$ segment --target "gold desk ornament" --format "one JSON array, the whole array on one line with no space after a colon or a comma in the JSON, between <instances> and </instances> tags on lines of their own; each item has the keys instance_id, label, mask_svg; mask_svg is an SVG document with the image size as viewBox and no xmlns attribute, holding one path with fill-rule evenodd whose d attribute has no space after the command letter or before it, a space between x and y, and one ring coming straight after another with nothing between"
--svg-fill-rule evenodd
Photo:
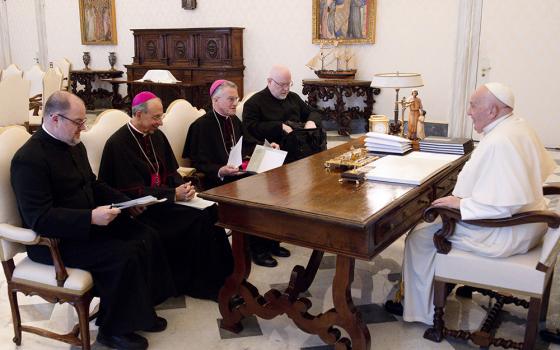
<instances>
[{"instance_id":1,"label":"gold desk ornament","mask_svg":"<svg viewBox=\"0 0 560 350\"><path fill-rule=\"evenodd\" d=\"M369 119L369 131L372 132L387 134L389 133L389 120L387 116L383 115L371 115Z\"/></svg>"},{"instance_id":2,"label":"gold desk ornament","mask_svg":"<svg viewBox=\"0 0 560 350\"><path fill-rule=\"evenodd\" d=\"M376 156L367 153L369 152L364 148L356 148L352 147L350 150L336 157L326 161L324 164L325 167L329 169L339 169L344 170L362 167L372 162L379 158Z\"/></svg>"}]
</instances>

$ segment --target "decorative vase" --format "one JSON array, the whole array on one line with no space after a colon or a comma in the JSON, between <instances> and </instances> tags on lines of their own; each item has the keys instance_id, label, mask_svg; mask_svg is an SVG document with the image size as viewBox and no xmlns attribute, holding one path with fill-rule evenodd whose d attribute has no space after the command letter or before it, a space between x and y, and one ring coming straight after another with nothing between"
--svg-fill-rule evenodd
<instances>
[{"instance_id":1,"label":"decorative vase","mask_svg":"<svg viewBox=\"0 0 560 350\"><path fill-rule=\"evenodd\" d=\"M110 70L113 71L115 70L114 66L117 60L115 52L109 52L108 60L111 67Z\"/></svg>"},{"instance_id":2,"label":"decorative vase","mask_svg":"<svg viewBox=\"0 0 560 350\"><path fill-rule=\"evenodd\" d=\"M87 66L90 64L91 59L90 52L83 52L83 54L82 58L85 66L84 70L88 70L91 69Z\"/></svg>"}]
</instances>

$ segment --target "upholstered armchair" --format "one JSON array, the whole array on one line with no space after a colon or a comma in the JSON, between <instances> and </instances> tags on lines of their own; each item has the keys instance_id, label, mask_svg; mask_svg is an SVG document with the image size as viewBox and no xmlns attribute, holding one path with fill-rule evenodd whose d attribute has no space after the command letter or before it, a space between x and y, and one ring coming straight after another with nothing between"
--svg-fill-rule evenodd
<instances>
[{"instance_id":1,"label":"upholstered armchair","mask_svg":"<svg viewBox=\"0 0 560 350\"><path fill-rule=\"evenodd\" d=\"M253 91L249 93L244 95L243 99L240 101L236 107L236 116L241 120L242 120L243 110L244 103L258 91Z\"/></svg>"},{"instance_id":2,"label":"upholstered armchair","mask_svg":"<svg viewBox=\"0 0 560 350\"><path fill-rule=\"evenodd\" d=\"M42 90L43 78L45 73L39 65L40 64L34 64L31 68L23 73L23 78L30 81L29 104L30 115L39 116L39 111L42 105Z\"/></svg>"},{"instance_id":3,"label":"upholstered armchair","mask_svg":"<svg viewBox=\"0 0 560 350\"><path fill-rule=\"evenodd\" d=\"M167 138L171 146L179 166L179 173L186 179L193 181L194 185L200 188L202 181L203 173L196 173L196 169L193 168L189 159L182 158L182 155L188 131L191 124L198 118L205 114L205 111L192 106L189 102L183 99L179 99L174 101L167 107L163 124L160 128Z\"/></svg>"},{"instance_id":4,"label":"upholstered armchair","mask_svg":"<svg viewBox=\"0 0 560 350\"><path fill-rule=\"evenodd\" d=\"M53 93L62 89L63 76L61 71L57 68L48 68L43 77L42 86L41 105L41 109L35 116L35 113L29 115L29 119L28 123L30 131L38 128L42 123L42 111L47 100Z\"/></svg>"},{"instance_id":5,"label":"upholstered armchair","mask_svg":"<svg viewBox=\"0 0 560 350\"><path fill-rule=\"evenodd\" d=\"M93 125L91 126L85 131L81 133L81 140L87 151L89 162L93 172L97 177L103 151L106 142L111 135L128 122L130 118L125 112L114 109L108 109L99 114Z\"/></svg>"},{"instance_id":6,"label":"upholstered armchair","mask_svg":"<svg viewBox=\"0 0 560 350\"><path fill-rule=\"evenodd\" d=\"M560 214L553 210L519 213L510 218L477 220L468 220L463 223L484 227L501 227L540 222L546 223L549 228L541 243L526 253L503 258L491 258L479 256L469 252L453 249L448 239L454 232L456 223L462 221L459 210L442 207L429 207L424 214L424 219L431 223L440 215L442 219L442 228L434 236L434 243L437 249L434 288L434 302L435 308L434 325L425 332L424 337L438 343L445 337L453 337L469 340L481 347L495 346L520 349L534 349L539 321L545 321L553 272L560 245ZM497 300L489 311L480 329L476 331L462 330L453 330L446 328L443 315L449 283L472 286L474 290ZM528 308L528 318L523 342L516 342L510 339L496 338L494 330L499 324L497 317L504 304L511 304ZM546 186L542 189L545 195L560 194L560 187ZM526 299L519 299L515 295Z\"/></svg>"},{"instance_id":7,"label":"upholstered armchair","mask_svg":"<svg viewBox=\"0 0 560 350\"><path fill-rule=\"evenodd\" d=\"M29 102L30 82L22 78L22 75L13 75L0 81L0 126L17 125L24 125L28 120L29 116Z\"/></svg>"},{"instance_id":8,"label":"upholstered armchair","mask_svg":"<svg viewBox=\"0 0 560 350\"><path fill-rule=\"evenodd\" d=\"M61 258L58 247L58 240L42 237L29 229L22 228L15 197L10 184L10 166L13 155L27 140L30 136L23 127L15 126L1 129L0 140L1 147L0 152L0 256L7 283L7 288L13 321L14 335L13 341L19 346L22 341L22 331L30 332L78 346L90 350L89 319L89 308L93 295L92 291L93 281L89 272L78 269L66 268ZM76 310L79 322L68 334L61 334L29 325L22 325L17 296L17 292L27 295L36 295L52 303L70 303ZM15 256L19 253L25 253L27 245L44 245L48 247L52 255L54 266L37 263L31 260L26 256Z\"/></svg>"}]
</instances>

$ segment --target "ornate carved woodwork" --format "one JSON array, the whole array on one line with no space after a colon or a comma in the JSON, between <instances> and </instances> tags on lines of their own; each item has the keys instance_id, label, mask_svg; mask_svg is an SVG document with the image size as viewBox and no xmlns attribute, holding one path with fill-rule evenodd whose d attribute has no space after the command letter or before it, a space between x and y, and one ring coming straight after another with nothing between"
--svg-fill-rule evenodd
<instances>
[{"instance_id":1,"label":"ornate carved woodwork","mask_svg":"<svg viewBox=\"0 0 560 350\"><path fill-rule=\"evenodd\" d=\"M127 71L127 79L131 81L141 79L147 70L156 69L169 70L184 86L160 86L158 92L164 103L164 109L174 99L183 96L193 96L193 100L189 100L195 107L204 108L209 102L208 89L177 92L177 88L192 90L192 86L209 85L216 79L225 79L230 80L237 84L240 98L243 94L243 74L244 69L243 60L243 28L223 27L225 28L188 28L154 29L132 29L134 40L134 55L132 64L126 65ZM141 88L147 88L131 84L128 89L130 97L139 92Z\"/></svg>"},{"instance_id":2,"label":"ornate carved woodwork","mask_svg":"<svg viewBox=\"0 0 560 350\"><path fill-rule=\"evenodd\" d=\"M330 107L322 108L326 120L335 120L339 126L338 133L341 135L350 135L350 124L352 119L363 119L366 121L365 126L365 131L368 131L368 125L367 121L372 113L374 100L373 95L378 95L381 89L369 87L372 82L368 81L349 79L311 79L307 80L303 80L303 94L308 96L308 102L313 108L318 108L318 101L326 102L334 99L334 110ZM344 97L348 98L354 95L360 97L364 97L363 101L364 105L362 110L359 106L353 107L346 107L346 102Z\"/></svg>"},{"instance_id":3,"label":"ornate carved woodwork","mask_svg":"<svg viewBox=\"0 0 560 350\"><path fill-rule=\"evenodd\" d=\"M103 79L118 78L122 77L124 71L114 70L90 70L74 70L70 71L70 77L72 92L81 98L84 102L88 110L94 109L94 103L96 98L106 98L112 96L112 92L104 89L100 87L96 89L93 89L93 82ZM78 90L78 83L82 85L82 89Z\"/></svg>"}]
</instances>

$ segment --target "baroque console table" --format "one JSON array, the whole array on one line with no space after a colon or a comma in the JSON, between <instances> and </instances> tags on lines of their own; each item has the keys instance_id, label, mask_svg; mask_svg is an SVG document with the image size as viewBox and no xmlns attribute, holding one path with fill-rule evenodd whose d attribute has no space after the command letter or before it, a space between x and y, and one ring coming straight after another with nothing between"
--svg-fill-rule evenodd
<instances>
[{"instance_id":1,"label":"baroque console table","mask_svg":"<svg viewBox=\"0 0 560 350\"><path fill-rule=\"evenodd\" d=\"M362 118L366 121L365 126L365 131L368 131L368 125L367 121L372 113L374 100L373 96L380 94L380 89L370 87L371 81L358 80L352 79L308 79L302 81L303 86L302 95L308 95L308 102L311 107L318 108L318 100L326 102L334 99L334 109L327 107L322 109L327 120L335 120L339 126L338 133L341 135L350 135L350 123L352 119L358 119ZM344 97L350 98L353 94L359 97L364 97L363 101L365 105L361 111L359 106L347 108Z\"/></svg>"},{"instance_id":2,"label":"baroque console table","mask_svg":"<svg viewBox=\"0 0 560 350\"><path fill-rule=\"evenodd\" d=\"M229 276L219 294L219 307L222 317L221 328L236 332L242 331L241 319L254 315L268 320L285 313L301 329L310 334L316 334L325 342L339 349L369 350L371 343L370 334L352 300L351 287L354 276L355 259L371 260L422 219L423 212L434 199L452 192L459 172L470 155L466 155L452 162L448 166L419 186L370 181L364 182L357 186L351 182L339 183L340 172L325 169L324 162L353 148L363 146L364 137L269 171L249 177L200 193L200 197L218 202L218 225L232 230L232 246L235 264L233 273ZM251 260L247 239L249 235L273 239L313 249L307 266L296 265L292 271L288 287L283 290L260 291L249 282ZM314 279L325 251L336 254L336 270L332 284L333 307L317 314L310 313L311 301L304 295ZM240 295L243 300L233 298Z\"/></svg>"},{"instance_id":3,"label":"baroque console table","mask_svg":"<svg viewBox=\"0 0 560 350\"><path fill-rule=\"evenodd\" d=\"M86 70L70 70L70 77L72 92L81 98L84 102L88 110L94 109L94 104L95 98L104 98L112 96L112 92L101 88L93 89L92 83L97 80L122 77L124 71L114 70L95 70L90 69ZM78 91L78 83L79 83L85 87Z\"/></svg>"}]
</instances>

